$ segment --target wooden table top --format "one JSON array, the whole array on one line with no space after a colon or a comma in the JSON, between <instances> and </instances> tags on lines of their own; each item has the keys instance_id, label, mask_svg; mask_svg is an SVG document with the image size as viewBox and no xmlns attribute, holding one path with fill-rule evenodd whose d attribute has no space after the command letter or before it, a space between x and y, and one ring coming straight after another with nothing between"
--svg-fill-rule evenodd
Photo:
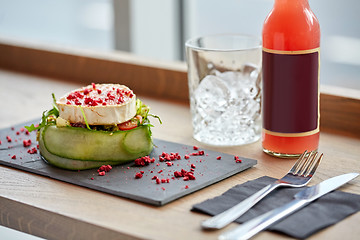
<instances>
[{"instance_id":1,"label":"wooden table top","mask_svg":"<svg viewBox=\"0 0 360 240\"><path fill-rule=\"evenodd\" d=\"M221 194L233 186L265 175L277 178L281 177L293 164L295 160L289 160L273 158L262 152L260 141L249 145L223 148L205 146L193 140L189 107L184 103L139 96L142 100L152 107L152 112L160 116L163 122L161 126L157 123L152 132L155 138L193 145L241 156L257 159L258 163L255 167L161 207L155 207L55 180L0 165L0 224L12 228L48 239L209 239L216 239L221 232L234 228L237 224L232 224L220 231L201 231L200 222L209 216L189 211L193 205ZM51 92L59 96L81 85L74 83L64 82L41 77L0 70L0 128L10 127L16 124L35 119L40 117L43 111L51 107ZM330 177L350 172L360 172L360 138L328 130L321 132L319 152L323 152L325 156L319 168L310 185L316 184ZM334 225L313 235L310 239L357 239L360 234L360 214L359 212ZM360 194L360 178L357 178L339 189L348 192ZM283 235L264 231L253 239L276 239L287 238Z\"/></svg>"}]
</instances>

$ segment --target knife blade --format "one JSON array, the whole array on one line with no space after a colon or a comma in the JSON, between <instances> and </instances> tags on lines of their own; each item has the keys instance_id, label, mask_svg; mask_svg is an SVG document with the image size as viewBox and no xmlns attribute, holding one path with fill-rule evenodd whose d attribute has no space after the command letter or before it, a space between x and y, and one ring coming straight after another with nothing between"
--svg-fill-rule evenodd
<instances>
[{"instance_id":1,"label":"knife blade","mask_svg":"<svg viewBox=\"0 0 360 240\"><path fill-rule=\"evenodd\" d=\"M288 203L281 207L272 210L245 223L233 230L231 230L219 236L219 240L241 240L250 238L259 232L265 229L272 224L298 210L324 195L334 190L355 178L360 174L358 173L349 173L341 175L325 180L318 184L303 190L294 195L294 200Z\"/></svg>"}]
</instances>

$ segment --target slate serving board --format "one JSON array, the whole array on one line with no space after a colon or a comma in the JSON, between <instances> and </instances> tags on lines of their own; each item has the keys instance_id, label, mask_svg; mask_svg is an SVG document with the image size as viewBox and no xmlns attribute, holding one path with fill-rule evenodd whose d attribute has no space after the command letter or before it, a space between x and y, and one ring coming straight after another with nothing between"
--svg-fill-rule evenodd
<instances>
[{"instance_id":1,"label":"slate serving board","mask_svg":"<svg viewBox=\"0 0 360 240\"><path fill-rule=\"evenodd\" d=\"M72 171L60 169L52 166L43 161L38 151L32 154L28 152L37 147L36 137L36 133L32 132L27 134L23 127L38 121L34 121L22 124L0 130L0 164L55 179L80 186L103 192L149 204L159 206L163 205L245 170L257 164L256 160L239 157L243 162L239 163L236 162L233 155L202 149L194 150L194 146L190 146L156 139L154 139L155 147L150 156L156 158L155 162L143 167L139 167L131 163L115 166L103 176L98 175L97 169L78 171ZM191 164L195 165L194 175L196 180L185 181L181 178L174 178L174 172L183 170L190 171ZM172 166L167 166L166 162L159 162L159 156L162 152L171 153L179 153L181 160L174 160ZM151 178L155 175L160 179L169 179L169 183L162 183L158 184ZM203 150L205 155L192 156L188 159L183 158L186 155L197 152ZM135 174L141 171L144 171L143 178L135 179ZM24 147L23 140L28 140L30 138L32 142L30 146ZM220 160L216 159L221 156Z\"/></svg>"}]
</instances>

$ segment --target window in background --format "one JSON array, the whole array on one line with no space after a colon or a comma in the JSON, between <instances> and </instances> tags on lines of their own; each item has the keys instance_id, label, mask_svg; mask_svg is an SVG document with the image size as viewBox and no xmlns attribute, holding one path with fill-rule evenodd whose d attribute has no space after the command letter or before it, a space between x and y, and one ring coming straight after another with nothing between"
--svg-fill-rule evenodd
<instances>
[{"instance_id":1,"label":"window in background","mask_svg":"<svg viewBox=\"0 0 360 240\"><path fill-rule=\"evenodd\" d=\"M184 44L186 39L200 35L222 33L246 33L260 36L263 22L266 16L272 7L274 0L136 0L31 0L0 0L0 36L75 47L110 51L115 50L129 51L141 56L168 61L184 60ZM349 0L345 3L337 0L309 0L312 9L320 21L321 31L321 84L341 86L349 88L360 89L360 25L360 0Z\"/></svg>"},{"instance_id":2,"label":"window in background","mask_svg":"<svg viewBox=\"0 0 360 240\"><path fill-rule=\"evenodd\" d=\"M112 0L106 0L30 0L0 0L0 37L5 37L14 39L35 41L41 43L52 44L82 48L88 48L102 50L113 50L113 19Z\"/></svg>"}]
</instances>

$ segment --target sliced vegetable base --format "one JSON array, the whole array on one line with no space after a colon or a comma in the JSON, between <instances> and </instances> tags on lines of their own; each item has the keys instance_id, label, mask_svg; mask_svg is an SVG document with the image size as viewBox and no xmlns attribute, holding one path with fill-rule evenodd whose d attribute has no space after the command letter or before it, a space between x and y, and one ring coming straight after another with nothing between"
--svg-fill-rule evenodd
<instances>
[{"instance_id":1,"label":"sliced vegetable base","mask_svg":"<svg viewBox=\"0 0 360 240\"><path fill-rule=\"evenodd\" d=\"M117 131L113 132L105 131L96 131L83 128L69 127L56 127L56 125L49 125L41 129L39 143L40 152L47 162L61 168L76 170L95 168L105 164L109 164L114 165L128 162L143 156L149 155L153 148L150 129L150 125L143 125L127 131Z\"/></svg>"}]
</instances>

